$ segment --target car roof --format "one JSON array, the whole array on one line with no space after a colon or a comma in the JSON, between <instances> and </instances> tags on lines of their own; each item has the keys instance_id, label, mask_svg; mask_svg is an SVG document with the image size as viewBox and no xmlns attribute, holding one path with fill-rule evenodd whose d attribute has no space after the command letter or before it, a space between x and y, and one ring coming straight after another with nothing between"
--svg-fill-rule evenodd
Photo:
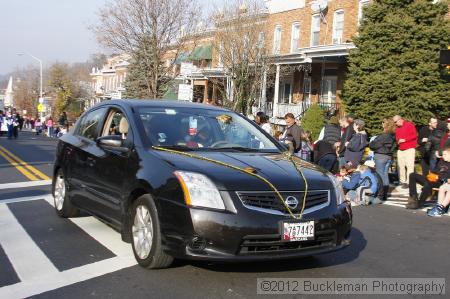
<instances>
[{"instance_id":1,"label":"car roof","mask_svg":"<svg viewBox=\"0 0 450 299\"><path fill-rule=\"evenodd\" d=\"M177 100L168 100L146 99L121 99L119 100L109 100L101 102L97 107L110 104L116 104L120 106L126 106L134 108L137 107L153 107L174 108L191 108L210 109L215 110L230 111L230 110L220 107L212 105L203 104Z\"/></svg>"}]
</instances>

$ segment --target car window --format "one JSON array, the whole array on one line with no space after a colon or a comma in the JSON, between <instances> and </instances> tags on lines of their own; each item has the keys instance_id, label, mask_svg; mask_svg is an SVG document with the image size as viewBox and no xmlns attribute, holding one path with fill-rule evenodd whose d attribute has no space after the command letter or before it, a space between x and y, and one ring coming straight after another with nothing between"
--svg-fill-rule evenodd
<instances>
[{"instance_id":1,"label":"car window","mask_svg":"<svg viewBox=\"0 0 450 299\"><path fill-rule=\"evenodd\" d=\"M129 127L128 119L127 119L122 111L116 109L112 109L108 114L102 132L101 136L114 135L121 135L123 140L130 139L131 137L131 130Z\"/></svg>"},{"instance_id":2,"label":"car window","mask_svg":"<svg viewBox=\"0 0 450 299\"><path fill-rule=\"evenodd\" d=\"M182 147L191 149L214 150L259 150L280 151L279 147L256 126L241 116L235 113L230 111L187 108L165 109L161 108L141 108L139 114L147 137L153 145L172 147Z\"/></svg>"},{"instance_id":3,"label":"car window","mask_svg":"<svg viewBox=\"0 0 450 299\"><path fill-rule=\"evenodd\" d=\"M97 138L98 134L98 126L102 119L106 110L106 108L99 108L87 113L81 120L80 124L77 131L77 135L79 135L86 138L91 140L95 140Z\"/></svg>"}]
</instances>

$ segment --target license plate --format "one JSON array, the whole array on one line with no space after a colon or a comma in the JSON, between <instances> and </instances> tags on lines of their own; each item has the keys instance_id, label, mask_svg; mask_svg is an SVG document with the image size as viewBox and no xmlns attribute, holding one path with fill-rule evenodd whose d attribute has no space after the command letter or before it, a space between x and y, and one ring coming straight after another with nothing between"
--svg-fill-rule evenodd
<instances>
[{"instance_id":1,"label":"license plate","mask_svg":"<svg viewBox=\"0 0 450 299\"><path fill-rule=\"evenodd\" d=\"M286 241L303 241L310 240L314 239L314 221L308 221L306 222L284 222L283 225L283 240Z\"/></svg>"}]
</instances>

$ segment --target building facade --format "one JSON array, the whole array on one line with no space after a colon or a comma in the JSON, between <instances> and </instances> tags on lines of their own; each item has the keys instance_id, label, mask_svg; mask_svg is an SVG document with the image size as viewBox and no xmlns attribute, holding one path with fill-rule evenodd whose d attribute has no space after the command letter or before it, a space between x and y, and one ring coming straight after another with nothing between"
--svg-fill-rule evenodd
<instances>
[{"instance_id":1,"label":"building facade","mask_svg":"<svg viewBox=\"0 0 450 299\"><path fill-rule=\"evenodd\" d=\"M347 67L347 57L351 49L355 48L352 39L357 33L359 22L363 14L363 9L372 0L265 0L266 10L263 14L264 30L262 34L270 69L261 87L260 99L256 100L255 110L263 110L272 117L271 122L283 124L285 114L290 112L300 118L311 103L319 103L323 108L332 112L341 112L342 91ZM173 68L172 74L175 81L171 97L181 100L188 100L198 102L210 102L221 104L223 97L232 98L233 82L228 71L224 68L218 47L217 32L220 28L220 24L218 28L206 28L195 36L192 46L172 61L168 54L167 65ZM91 72L92 86L95 96L91 104L104 99L121 98L124 89L123 85L129 58L128 54L110 58L101 70L95 69Z\"/></svg>"},{"instance_id":2,"label":"building facade","mask_svg":"<svg viewBox=\"0 0 450 299\"><path fill-rule=\"evenodd\" d=\"M107 99L121 99L124 92L125 92L124 81L127 75L127 68L129 64L130 55L126 54L122 54L113 56L107 59L107 62L101 69L93 68L91 74L91 87L93 91L93 97L85 102L85 107L89 108L97 103Z\"/></svg>"},{"instance_id":3,"label":"building facade","mask_svg":"<svg viewBox=\"0 0 450 299\"><path fill-rule=\"evenodd\" d=\"M272 62L276 68L275 83L273 92L267 94L266 102L275 123L279 121L283 123L283 116L289 112L293 113L296 117L300 117L311 103L318 103L325 109L333 113L342 111L341 106L341 97L347 66L347 57L351 49L355 48L352 39L357 33L359 22L363 14L363 7L370 4L370 0L332 0L312 1L304 0L300 1L266 0L269 11L267 26L267 46Z\"/></svg>"}]
</instances>

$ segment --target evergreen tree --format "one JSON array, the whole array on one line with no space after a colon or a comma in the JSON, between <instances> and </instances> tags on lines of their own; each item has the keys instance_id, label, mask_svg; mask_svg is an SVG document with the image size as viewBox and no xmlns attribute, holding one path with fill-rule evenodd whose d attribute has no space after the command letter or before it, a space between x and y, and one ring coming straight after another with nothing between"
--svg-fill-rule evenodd
<instances>
[{"instance_id":1,"label":"evergreen tree","mask_svg":"<svg viewBox=\"0 0 450 299\"><path fill-rule=\"evenodd\" d=\"M311 136L312 140L316 140L318 137L322 128L324 125L325 121L324 112L318 104L314 104L306 111L301 121L302 128L306 131L311 131Z\"/></svg>"},{"instance_id":2,"label":"evergreen tree","mask_svg":"<svg viewBox=\"0 0 450 299\"><path fill-rule=\"evenodd\" d=\"M126 91L125 97L137 99L146 99L161 98L168 87L169 78L162 75L166 73L164 69L163 63L160 55L152 55L152 48L148 39L143 39L139 47L136 48L132 53L132 58L128 67L128 73L124 84Z\"/></svg>"},{"instance_id":3,"label":"evergreen tree","mask_svg":"<svg viewBox=\"0 0 450 299\"><path fill-rule=\"evenodd\" d=\"M344 87L344 93L343 97L346 110L355 114L366 121L369 132L378 132L381 128L381 121L383 117L399 114L412 121L417 125L426 124L430 116L434 114L444 117L448 117L450 110L450 84L445 80L442 66L439 65L439 50L447 47L450 43L450 22L445 16L448 10L448 1L442 1L434 4L432 0L377 0L364 9L364 16L359 29L359 35L354 40L356 47L349 55L349 71Z\"/></svg>"}]
</instances>

